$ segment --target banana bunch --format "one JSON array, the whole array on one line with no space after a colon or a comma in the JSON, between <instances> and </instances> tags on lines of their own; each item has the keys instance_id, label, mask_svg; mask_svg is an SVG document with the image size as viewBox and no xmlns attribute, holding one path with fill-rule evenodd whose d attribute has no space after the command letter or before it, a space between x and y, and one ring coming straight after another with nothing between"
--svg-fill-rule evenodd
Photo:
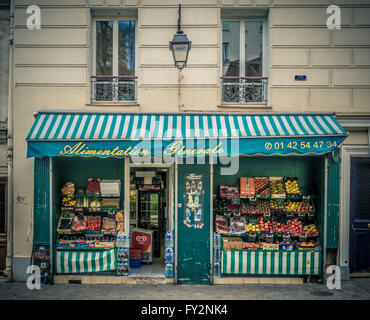
<instances>
[{"instance_id":1,"label":"banana bunch","mask_svg":"<svg viewBox=\"0 0 370 320\"><path fill-rule=\"evenodd\" d=\"M74 196L64 196L62 199L62 206L67 207L74 207L76 203Z\"/></svg>"},{"instance_id":2,"label":"banana bunch","mask_svg":"<svg viewBox=\"0 0 370 320\"><path fill-rule=\"evenodd\" d=\"M304 226L304 231L307 232L317 232L317 229L315 225L313 224L309 224L311 225Z\"/></svg>"}]
</instances>

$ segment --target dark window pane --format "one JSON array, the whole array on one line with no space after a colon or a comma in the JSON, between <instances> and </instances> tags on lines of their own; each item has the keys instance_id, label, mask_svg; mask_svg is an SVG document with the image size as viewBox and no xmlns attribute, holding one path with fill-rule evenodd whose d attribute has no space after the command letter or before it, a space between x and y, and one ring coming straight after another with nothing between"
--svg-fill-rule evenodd
<instances>
[{"instance_id":1,"label":"dark window pane","mask_svg":"<svg viewBox=\"0 0 370 320\"><path fill-rule=\"evenodd\" d=\"M97 21L96 24L96 76L104 76L113 75L113 21Z\"/></svg>"},{"instance_id":2,"label":"dark window pane","mask_svg":"<svg viewBox=\"0 0 370 320\"><path fill-rule=\"evenodd\" d=\"M245 76L262 76L262 22L246 22L245 25Z\"/></svg>"},{"instance_id":3,"label":"dark window pane","mask_svg":"<svg viewBox=\"0 0 370 320\"><path fill-rule=\"evenodd\" d=\"M356 197L356 219L370 219L370 187L369 189L370 181L370 165L363 164L359 165L358 164L357 173Z\"/></svg>"},{"instance_id":4,"label":"dark window pane","mask_svg":"<svg viewBox=\"0 0 370 320\"><path fill-rule=\"evenodd\" d=\"M223 76L239 76L240 74L239 70L240 66L240 22L236 21L230 21L228 22L223 22L223 43L228 43L227 53L224 46L223 50Z\"/></svg>"},{"instance_id":5,"label":"dark window pane","mask_svg":"<svg viewBox=\"0 0 370 320\"><path fill-rule=\"evenodd\" d=\"M5 212L6 208L5 207L5 196L6 198L5 189L5 184L0 184L0 233L4 233L6 232L5 227L5 218L6 220Z\"/></svg>"},{"instance_id":6,"label":"dark window pane","mask_svg":"<svg viewBox=\"0 0 370 320\"><path fill-rule=\"evenodd\" d=\"M135 21L119 21L118 26L119 36L118 43L118 71L120 76L131 76L135 75Z\"/></svg>"}]
</instances>

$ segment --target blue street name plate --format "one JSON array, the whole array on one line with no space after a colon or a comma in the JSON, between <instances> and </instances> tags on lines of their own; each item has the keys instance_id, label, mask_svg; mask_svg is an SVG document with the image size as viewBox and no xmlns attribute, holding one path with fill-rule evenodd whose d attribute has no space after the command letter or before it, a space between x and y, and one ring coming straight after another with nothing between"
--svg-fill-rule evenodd
<instances>
[{"instance_id":1,"label":"blue street name plate","mask_svg":"<svg viewBox=\"0 0 370 320\"><path fill-rule=\"evenodd\" d=\"M298 81L303 81L307 80L307 76L305 75L295 75L295 80Z\"/></svg>"}]
</instances>

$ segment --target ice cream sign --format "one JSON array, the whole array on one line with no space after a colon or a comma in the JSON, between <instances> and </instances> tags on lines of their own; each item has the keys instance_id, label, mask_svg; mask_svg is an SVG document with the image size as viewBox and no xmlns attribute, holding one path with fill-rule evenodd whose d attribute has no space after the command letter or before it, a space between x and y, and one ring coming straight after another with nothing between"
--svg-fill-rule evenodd
<instances>
[{"instance_id":1,"label":"ice cream sign","mask_svg":"<svg viewBox=\"0 0 370 320\"><path fill-rule=\"evenodd\" d=\"M132 247L135 248L140 248L142 252L147 252L151 250L150 245L151 247L151 239L149 234L143 232L135 231L132 234Z\"/></svg>"},{"instance_id":2,"label":"ice cream sign","mask_svg":"<svg viewBox=\"0 0 370 320\"><path fill-rule=\"evenodd\" d=\"M142 236L138 235L137 237L136 235L136 239L135 237L137 243L141 245L145 244L145 243L147 239L147 238L146 236Z\"/></svg>"}]
</instances>

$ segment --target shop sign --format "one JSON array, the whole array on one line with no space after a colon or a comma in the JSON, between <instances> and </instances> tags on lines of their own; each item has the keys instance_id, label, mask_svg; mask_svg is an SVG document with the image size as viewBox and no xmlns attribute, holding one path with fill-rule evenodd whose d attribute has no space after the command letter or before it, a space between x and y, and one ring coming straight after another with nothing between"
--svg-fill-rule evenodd
<instances>
[{"instance_id":1,"label":"shop sign","mask_svg":"<svg viewBox=\"0 0 370 320\"><path fill-rule=\"evenodd\" d=\"M132 156L145 156L150 155L150 151L145 149L141 150L130 146L123 150L120 150L118 146L112 149L91 149L85 144L87 143L79 142L74 145L66 145L62 151L60 151L60 156L86 156L109 157Z\"/></svg>"},{"instance_id":2,"label":"shop sign","mask_svg":"<svg viewBox=\"0 0 370 320\"><path fill-rule=\"evenodd\" d=\"M150 141L141 142L134 146L129 146L123 149L118 146L113 147L109 149L98 149L100 148L93 149L85 143L81 141L73 145L65 145L62 151L58 152L60 156L79 156L86 157L93 156L105 158L108 157L122 157L126 156L137 157L151 156L153 154ZM175 141L163 149L163 155L175 157L176 156L205 156L209 155L214 156L222 155L225 151L222 147L222 142L219 142L216 146L205 148L200 147L196 148L185 146L182 141ZM158 150L157 146L154 146L153 150Z\"/></svg>"},{"instance_id":3,"label":"shop sign","mask_svg":"<svg viewBox=\"0 0 370 320\"><path fill-rule=\"evenodd\" d=\"M338 147L341 142L345 139L345 136L301 137L286 137L266 138L262 137L256 138L228 138L203 139L159 140L104 140L74 141L29 141L27 156L39 158L44 156L53 157L58 156L71 157L96 157L103 158L114 157L118 158L129 157L143 159L150 161L151 157L158 157L158 161L165 162L177 160L175 161L179 162L184 158L203 158L207 156L218 158L232 158L241 155L283 155L324 154L332 151ZM227 161L221 160L222 163Z\"/></svg>"}]
</instances>

